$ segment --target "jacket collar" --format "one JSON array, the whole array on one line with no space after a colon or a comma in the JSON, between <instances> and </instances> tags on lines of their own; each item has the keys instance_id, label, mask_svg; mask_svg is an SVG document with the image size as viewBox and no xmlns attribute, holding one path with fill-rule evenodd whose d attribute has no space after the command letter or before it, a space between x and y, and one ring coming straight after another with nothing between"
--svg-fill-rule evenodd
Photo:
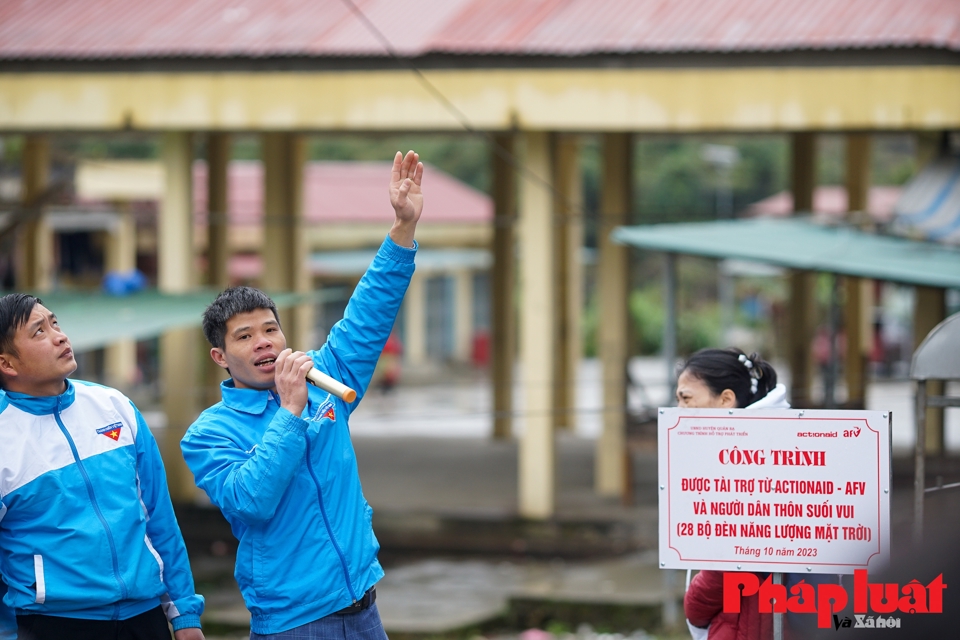
<instances>
[{"instance_id":1,"label":"jacket collar","mask_svg":"<svg viewBox=\"0 0 960 640\"><path fill-rule=\"evenodd\" d=\"M264 413L271 394L270 390L261 390L246 388L236 388L232 378L221 382L221 395L223 404L229 408L248 414L257 415Z\"/></svg>"},{"instance_id":2,"label":"jacket collar","mask_svg":"<svg viewBox=\"0 0 960 640\"><path fill-rule=\"evenodd\" d=\"M786 399L786 388L782 383L777 385L764 397L748 406L749 409L789 409L790 405Z\"/></svg>"},{"instance_id":3,"label":"jacket collar","mask_svg":"<svg viewBox=\"0 0 960 640\"><path fill-rule=\"evenodd\" d=\"M46 415L63 410L72 405L75 399L75 384L67 378L66 383L66 389L61 395L38 397L16 392L6 391L5 395L8 402L21 410L34 415Z\"/></svg>"}]
</instances>

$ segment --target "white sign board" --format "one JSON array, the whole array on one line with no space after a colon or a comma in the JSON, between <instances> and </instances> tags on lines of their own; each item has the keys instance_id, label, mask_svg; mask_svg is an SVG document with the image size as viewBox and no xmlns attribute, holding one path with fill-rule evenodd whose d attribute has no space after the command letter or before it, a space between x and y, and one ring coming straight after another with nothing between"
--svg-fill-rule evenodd
<instances>
[{"instance_id":1,"label":"white sign board","mask_svg":"<svg viewBox=\"0 0 960 640\"><path fill-rule=\"evenodd\" d=\"M660 409L658 437L659 515L659 555L661 568L808 573L852 573L857 569L874 570L888 561L890 546L890 422L886 413L874 411L665 409Z\"/></svg>"}]
</instances>

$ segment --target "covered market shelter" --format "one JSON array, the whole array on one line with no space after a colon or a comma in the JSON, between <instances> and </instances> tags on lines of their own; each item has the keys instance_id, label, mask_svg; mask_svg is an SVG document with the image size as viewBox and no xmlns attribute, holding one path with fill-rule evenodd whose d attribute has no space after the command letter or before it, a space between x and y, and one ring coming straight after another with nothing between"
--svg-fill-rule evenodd
<instances>
[{"instance_id":1,"label":"covered market shelter","mask_svg":"<svg viewBox=\"0 0 960 640\"><path fill-rule=\"evenodd\" d=\"M153 2L142 0L11 0L0 5L0 135L25 135L19 207L2 224L17 235L16 288L46 293L53 285L52 231L43 214L50 195L50 140L60 135L141 132L159 139L165 187L158 219L157 288L165 295L189 295L203 285L224 286L227 242L225 184L232 134L261 135L265 193L264 288L301 294L309 290L301 200L306 136L317 133L455 132L489 139L496 215L486 238L492 254L492 372L494 434L507 438L521 419L519 515L543 520L555 515L555 431L573 419L582 293L583 206L578 164L581 135L599 135L602 149L597 277L601 307L598 348L603 374L603 430L596 449L595 489L604 496L625 496L627 479L625 451L628 251L608 238L612 230L632 222L633 141L646 135L782 133L791 140L791 182L795 212L811 211L818 133L842 133L847 139L846 177L850 211L863 210L868 187L870 135L881 131L917 134L922 163L934 155L943 132L960 128L960 25L954 0L854 0L814 3L781 0L460 0L275 2L271 0L208 0ZM178 439L200 408L192 392L198 382L182 375L198 349L196 329L167 330L160 341L169 427L163 444L174 499L192 500L192 478L179 457ZM794 404L808 400L812 327L803 312L812 295L808 270L824 269L825 254L790 266L792 310L791 359ZM193 138L206 138L210 216L204 261L196 253L191 221ZM956 281L924 281L918 305L934 324L943 317L944 289ZM107 255L116 269L130 268L136 254L128 226L110 235ZM859 278L876 274L842 270L848 277L848 315L857 323L867 307ZM284 312L291 343L302 344L310 328L309 305ZM513 386L521 387L523 414L513 411ZM514 352L519 352L520 378L514 381Z\"/></svg>"}]
</instances>

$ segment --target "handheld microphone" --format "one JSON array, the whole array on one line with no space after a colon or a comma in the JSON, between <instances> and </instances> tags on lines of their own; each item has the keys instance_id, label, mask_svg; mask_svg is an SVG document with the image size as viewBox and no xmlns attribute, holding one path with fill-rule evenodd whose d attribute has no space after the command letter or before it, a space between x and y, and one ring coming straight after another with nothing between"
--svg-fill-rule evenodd
<instances>
[{"instance_id":1,"label":"handheld microphone","mask_svg":"<svg viewBox=\"0 0 960 640\"><path fill-rule=\"evenodd\" d=\"M356 391L331 377L323 373L314 367L307 372L306 376L307 380L319 388L336 396L348 403L353 403L356 399L357 395Z\"/></svg>"}]
</instances>

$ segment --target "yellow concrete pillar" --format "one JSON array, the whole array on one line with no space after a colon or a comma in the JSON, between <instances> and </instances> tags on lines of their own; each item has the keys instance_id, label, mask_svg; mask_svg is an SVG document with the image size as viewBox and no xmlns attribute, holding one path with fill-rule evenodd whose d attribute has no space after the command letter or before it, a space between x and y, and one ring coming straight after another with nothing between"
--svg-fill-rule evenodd
<instances>
[{"instance_id":1,"label":"yellow concrete pillar","mask_svg":"<svg viewBox=\"0 0 960 640\"><path fill-rule=\"evenodd\" d=\"M228 264L229 260L228 237L228 168L230 157L230 138L228 134L220 133L210 133L207 139L208 201L207 285L219 291L226 288L228 284Z\"/></svg>"},{"instance_id":2,"label":"yellow concrete pillar","mask_svg":"<svg viewBox=\"0 0 960 640\"><path fill-rule=\"evenodd\" d=\"M519 502L520 516L545 520L553 515L555 498L555 454L553 433L554 349L555 344L554 237L553 197L549 187L551 180L550 134L543 132L525 132L518 135L521 161L530 175L522 176L519 185L519 271L521 292L520 307L520 353L522 380L524 430L519 449Z\"/></svg>"},{"instance_id":3,"label":"yellow concrete pillar","mask_svg":"<svg viewBox=\"0 0 960 640\"><path fill-rule=\"evenodd\" d=\"M288 133L270 133L263 136L264 188L264 245L262 253L264 264L263 286L268 292L291 291L306 293L310 292L311 281L307 264L307 250L304 231L303 200L303 177L306 149L304 136ZM303 304L281 311L281 321L288 346L295 349L306 350L316 347L312 331L312 304Z\"/></svg>"},{"instance_id":4,"label":"yellow concrete pillar","mask_svg":"<svg viewBox=\"0 0 960 640\"><path fill-rule=\"evenodd\" d=\"M602 141L602 179L600 195L600 222L598 236L598 257L597 278L599 310L598 337L598 351L601 363L603 394L603 430L597 442L595 469L595 489L599 495L623 497L627 489L625 425L626 411L626 372L628 352L628 321L627 310L628 284L628 255L626 247L614 243L609 239L613 229L626 223L631 209L632 139L629 133L604 134Z\"/></svg>"},{"instance_id":5,"label":"yellow concrete pillar","mask_svg":"<svg viewBox=\"0 0 960 640\"><path fill-rule=\"evenodd\" d=\"M17 249L16 288L22 291L46 292L52 289L55 270L54 243L53 233L46 221L42 208L22 224ZM43 136L29 135L25 140L22 157L21 190L21 199L24 205L28 206L36 201L49 186L49 167L50 163L49 140Z\"/></svg>"},{"instance_id":6,"label":"yellow concrete pillar","mask_svg":"<svg viewBox=\"0 0 960 640\"><path fill-rule=\"evenodd\" d=\"M869 280L847 276L844 280L845 299L844 306L844 321L846 340L845 374L847 390L847 405L852 408L863 408L865 401L869 356L872 346L873 282ZM845 179L848 198L848 219L850 223L862 227L870 227L867 210L870 182L870 163L871 139L868 134L857 133L846 135L846 174Z\"/></svg>"},{"instance_id":7,"label":"yellow concrete pillar","mask_svg":"<svg viewBox=\"0 0 960 640\"><path fill-rule=\"evenodd\" d=\"M554 176L553 181L556 186L554 209L556 213L556 307L557 331L556 362L556 391L554 399L554 427L572 430L576 427L576 378L582 352L581 339L581 317L583 301L583 284L581 257L583 242L583 201L579 159L579 140L576 136L560 134L554 137Z\"/></svg>"},{"instance_id":8,"label":"yellow concrete pillar","mask_svg":"<svg viewBox=\"0 0 960 640\"><path fill-rule=\"evenodd\" d=\"M809 405L813 368L811 346L814 330L815 315L814 276L811 272L793 271L789 277L788 338L787 352L791 374L791 401L794 406L803 407ZM813 132L799 132L792 135L792 155L791 180L795 213L804 214L812 211L816 177L816 138Z\"/></svg>"},{"instance_id":9,"label":"yellow concrete pillar","mask_svg":"<svg viewBox=\"0 0 960 640\"><path fill-rule=\"evenodd\" d=\"M168 330L160 338L160 356L162 402L168 425L162 438L158 440L165 466L171 497L174 502L192 502L199 496L192 473L187 467L183 459L179 444L186 430L200 413L199 403L201 394L196 383L199 378L198 363L208 349L201 349L201 334L196 328Z\"/></svg>"},{"instance_id":10,"label":"yellow concrete pillar","mask_svg":"<svg viewBox=\"0 0 960 640\"><path fill-rule=\"evenodd\" d=\"M468 269L459 269L453 273L454 289L454 358L461 363L469 363L471 359L473 342L474 328L473 318L474 314L474 300L473 272Z\"/></svg>"},{"instance_id":11,"label":"yellow concrete pillar","mask_svg":"<svg viewBox=\"0 0 960 640\"><path fill-rule=\"evenodd\" d=\"M193 227L192 194L192 142L190 134L183 132L163 133L161 144L161 160L164 170L164 189L158 217L158 289L164 293L179 294L189 292L196 284L196 267L192 236ZM197 494L192 475L183 460L178 442L198 414L197 365L199 358L199 338L197 329L167 330L160 338L160 356L162 401L167 420L167 430L159 443L163 454L172 500L179 502L192 502Z\"/></svg>"},{"instance_id":12,"label":"yellow concrete pillar","mask_svg":"<svg viewBox=\"0 0 960 640\"><path fill-rule=\"evenodd\" d=\"M164 188L158 220L158 288L167 293L183 293L193 288L197 282L193 240L192 165L193 160L191 135L183 132L170 132L163 135L161 147L161 160L164 170Z\"/></svg>"},{"instance_id":13,"label":"yellow concrete pillar","mask_svg":"<svg viewBox=\"0 0 960 640\"><path fill-rule=\"evenodd\" d=\"M426 325L427 321L426 304L426 290L425 275L421 272L415 272L409 285L403 301L404 324L404 358L407 363L413 366L423 365L427 359L427 350Z\"/></svg>"},{"instance_id":14,"label":"yellow concrete pillar","mask_svg":"<svg viewBox=\"0 0 960 640\"><path fill-rule=\"evenodd\" d=\"M118 217L118 225L107 233L105 248L105 271L112 272L129 273L136 269L136 224L128 202L117 202L116 206ZM137 371L136 340L124 338L106 347L104 355L104 366L108 383L112 386L126 388L135 383Z\"/></svg>"},{"instance_id":15,"label":"yellow concrete pillar","mask_svg":"<svg viewBox=\"0 0 960 640\"><path fill-rule=\"evenodd\" d=\"M914 348L916 349L931 330L940 322L946 318L946 291L940 288L928 287L916 287L913 319L914 331ZM939 455L944 453L944 408L928 408L926 419L926 454L931 455ZM927 395L944 395L944 381L927 381Z\"/></svg>"},{"instance_id":16,"label":"yellow concrete pillar","mask_svg":"<svg viewBox=\"0 0 960 640\"><path fill-rule=\"evenodd\" d=\"M514 153L514 137L510 134L501 134L494 137L494 144L499 148L492 151L492 192L495 210L494 227L491 250L493 261L491 272L491 375L493 389L494 437L500 439L509 438L512 434L513 390L516 338L515 282L516 275L514 226L516 222L516 209L517 187L515 170L505 158Z\"/></svg>"}]
</instances>

